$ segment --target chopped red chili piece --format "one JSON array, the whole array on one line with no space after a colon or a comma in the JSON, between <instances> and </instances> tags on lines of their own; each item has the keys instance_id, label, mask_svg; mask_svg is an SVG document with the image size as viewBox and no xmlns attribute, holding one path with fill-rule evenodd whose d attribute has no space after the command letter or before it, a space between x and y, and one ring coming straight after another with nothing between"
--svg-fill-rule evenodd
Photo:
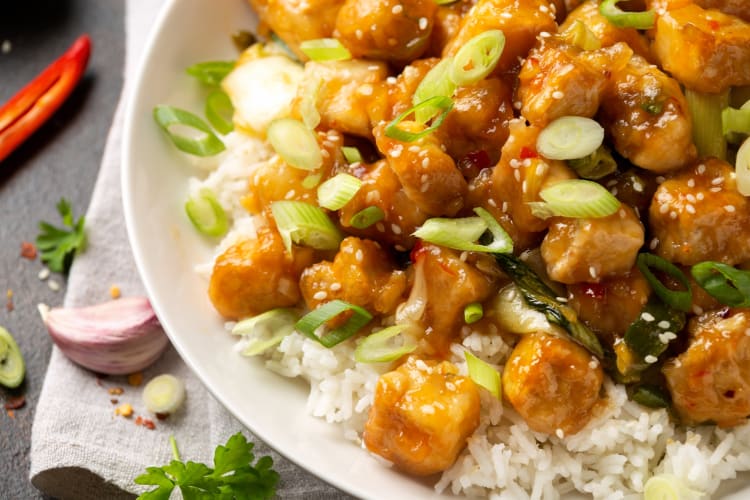
<instances>
[{"instance_id":1,"label":"chopped red chili piece","mask_svg":"<svg viewBox=\"0 0 750 500\"><path fill-rule=\"evenodd\" d=\"M37 255L37 250L34 244L30 242L23 241L21 244L21 257L31 260L35 259Z\"/></svg>"},{"instance_id":2,"label":"chopped red chili piece","mask_svg":"<svg viewBox=\"0 0 750 500\"><path fill-rule=\"evenodd\" d=\"M715 31L719 29L720 27L720 25L718 21L712 19L708 21L708 26L709 26L711 30Z\"/></svg>"},{"instance_id":3,"label":"chopped red chili piece","mask_svg":"<svg viewBox=\"0 0 750 500\"><path fill-rule=\"evenodd\" d=\"M526 146L523 146L520 150L520 159L525 159L529 158L533 159L538 157L538 153L533 149Z\"/></svg>"},{"instance_id":4,"label":"chopped red chili piece","mask_svg":"<svg viewBox=\"0 0 750 500\"><path fill-rule=\"evenodd\" d=\"M7 410L15 410L21 408L25 406L25 396L21 395L20 396L12 397L5 402L4 407Z\"/></svg>"}]
</instances>

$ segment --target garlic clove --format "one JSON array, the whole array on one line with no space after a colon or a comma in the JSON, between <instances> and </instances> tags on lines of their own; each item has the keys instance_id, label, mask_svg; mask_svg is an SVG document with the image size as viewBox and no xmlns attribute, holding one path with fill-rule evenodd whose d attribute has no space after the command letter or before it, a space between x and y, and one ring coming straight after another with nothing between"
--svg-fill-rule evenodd
<instances>
[{"instance_id":1,"label":"garlic clove","mask_svg":"<svg viewBox=\"0 0 750 500\"><path fill-rule=\"evenodd\" d=\"M43 304L39 306L39 311L52 339L64 354L74 362L95 372L113 375L129 374L144 369L157 360L169 343L147 298L143 297L127 297L92 306L76 308L49 308Z\"/></svg>"}]
</instances>

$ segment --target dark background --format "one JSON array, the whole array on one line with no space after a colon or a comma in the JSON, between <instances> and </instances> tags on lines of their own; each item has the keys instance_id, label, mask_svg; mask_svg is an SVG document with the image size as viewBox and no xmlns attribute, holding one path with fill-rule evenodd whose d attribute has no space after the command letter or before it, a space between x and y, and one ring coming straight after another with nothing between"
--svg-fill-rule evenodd
<instances>
[{"instance_id":1,"label":"dark background","mask_svg":"<svg viewBox=\"0 0 750 500\"><path fill-rule=\"evenodd\" d=\"M25 358L27 369L26 380L18 390L10 391L0 387L0 406L12 395L24 394L26 398L26 406L16 411L13 419L0 407L0 499L23 499L44 498L28 481L30 436L34 413L51 350L51 343L37 312L37 304L61 305L65 290L64 277L53 273L50 278L62 285L57 293L36 276L43 267L38 258L32 261L20 257L21 242L36 240L38 221L45 220L59 226L60 221L55 205L62 196L70 200L76 217L86 211L97 174L106 138L121 91L124 66L124 28L125 2L114 0L25 0L2 2L0 17L0 47L6 39L11 43L10 53L0 53L0 106L68 48L80 34L88 33L92 41L92 55L85 75L71 96L46 124L10 156L0 163L0 323L14 335ZM9 311L6 305L7 290L12 290L13 311Z\"/></svg>"}]
</instances>

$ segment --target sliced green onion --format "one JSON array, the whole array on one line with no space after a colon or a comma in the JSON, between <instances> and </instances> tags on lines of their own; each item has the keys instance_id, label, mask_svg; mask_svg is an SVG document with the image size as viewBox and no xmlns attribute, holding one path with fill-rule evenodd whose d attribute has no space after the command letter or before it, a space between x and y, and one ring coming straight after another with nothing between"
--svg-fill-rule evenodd
<instances>
[{"instance_id":1,"label":"sliced green onion","mask_svg":"<svg viewBox=\"0 0 750 500\"><path fill-rule=\"evenodd\" d=\"M307 189L311 189L315 188L319 184L322 177L322 173L314 173L307 176L303 179L302 184L303 188Z\"/></svg>"},{"instance_id":2,"label":"sliced green onion","mask_svg":"<svg viewBox=\"0 0 750 500\"><path fill-rule=\"evenodd\" d=\"M750 100L742 108L738 109L730 107L724 108L721 115L722 121L722 130L725 137L733 142L742 142L742 138L750 134Z\"/></svg>"},{"instance_id":3,"label":"sliced green onion","mask_svg":"<svg viewBox=\"0 0 750 500\"><path fill-rule=\"evenodd\" d=\"M659 298L666 304L678 310L686 312L690 311L692 302L692 295L690 282L683 272L672 263L656 255L648 253L642 253L638 255L636 262L637 266ZM654 268L665 273L676 280L685 290L676 291L668 289L653 273L650 268Z\"/></svg>"},{"instance_id":4,"label":"sliced green onion","mask_svg":"<svg viewBox=\"0 0 750 500\"><path fill-rule=\"evenodd\" d=\"M452 219L448 218L435 218L427 219L412 235L425 241L449 248L464 251L471 251L495 253L507 253L512 251L512 241L508 235L491 215L485 210L481 208L474 208L479 217L473 217ZM493 237L493 241L489 244L480 244L475 242L489 229Z\"/></svg>"},{"instance_id":5,"label":"sliced green onion","mask_svg":"<svg viewBox=\"0 0 750 500\"><path fill-rule=\"evenodd\" d=\"M505 36L501 30L489 30L476 35L460 48L454 57L451 69L451 78L456 85L461 86L470 85L483 79L493 71L501 56L505 45Z\"/></svg>"},{"instance_id":6,"label":"sliced green onion","mask_svg":"<svg viewBox=\"0 0 750 500\"><path fill-rule=\"evenodd\" d=\"M154 119L169 137L178 149L186 153L198 156L212 156L224 151L225 147L207 124L195 114L172 106L161 105L154 108ZM191 132L193 137L172 131L173 128L189 129L184 132Z\"/></svg>"},{"instance_id":7,"label":"sliced green onion","mask_svg":"<svg viewBox=\"0 0 750 500\"><path fill-rule=\"evenodd\" d=\"M741 145L737 152L735 164L735 169L737 188L740 193L745 196L750 196L750 136Z\"/></svg>"},{"instance_id":8,"label":"sliced green onion","mask_svg":"<svg viewBox=\"0 0 750 500\"><path fill-rule=\"evenodd\" d=\"M539 134L536 144L537 151L547 159L568 160L583 158L595 152L602 144L604 137L604 130L600 124L593 119L577 116L565 116L556 119L547 125Z\"/></svg>"},{"instance_id":9,"label":"sliced green onion","mask_svg":"<svg viewBox=\"0 0 750 500\"><path fill-rule=\"evenodd\" d=\"M369 206L358 212L353 215L350 220L350 225L357 229L365 229L385 218L385 214L382 209L376 206Z\"/></svg>"},{"instance_id":10,"label":"sliced green onion","mask_svg":"<svg viewBox=\"0 0 750 500\"><path fill-rule=\"evenodd\" d=\"M443 6L450 5L458 1L459 0L435 0L435 3L438 5Z\"/></svg>"},{"instance_id":11,"label":"sliced green onion","mask_svg":"<svg viewBox=\"0 0 750 500\"><path fill-rule=\"evenodd\" d=\"M318 96L323 82L321 78L317 77L307 81L299 92L300 98L298 105L298 111L304 124L308 129L313 130L319 125L321 118L317 105Z\"/></svg>"},{"instance_id":12,"label":"sliced green onion","mask_svg":"<svg viewBox=\"0 0 750 500\"><path fill-rule=\"evenodd\" d=\"M744 271L720 262L705 261L691 267L691 273L699 285L714 298L723 304L735 307L750 307L750 271Z\"/></svg>"},{"instance_id":13,"label":"sliced green onion","mask_svg":"<svg viewBox=\"0 0 750 500\"><path fill-rule=\"evenodd\" d=\"M596 35L585 23L580 20L576 20L563 34L564 37L570 44L587 51L599 49L601 46L601 41Z\"/></svg>"},{"instance_id":14,"label":"sliced green onion","mask_svg":"<svg viewBox=\"0 0 750 500\"><path fill-rule=\"evenodd\" d=\"M176 377L170 374L162 374L151 379L145 386L143 390L142 397L145 406L150 412L158 414L173 414L184 402L186 393L184 383Z\"/></svg>"},{"instance_id":15,"label":"sliced green onion","mask_svg":"<svg viewBox=\"0 0 750 500\"><path fill-rule=\"evenodd\" d=\"M372 319L372 315L364 308L339 300L334 300L326 303L302 317L295 325L295 329L328 348L332 347L352 336ZM326 322L344 312L352 312L351 317L341 326L325 332L319 336L317 330Z\"/></svg>"},{"instance_id":16,"label":"sliced green onion","mask_svg":"<svg viewBox=\"0 0 750 500\"><path fill-rule=\"evenodd\" d=\"M346 160L349 164L356 163L362 163L363 159L360 152L358 148L349 146L345 146L341 148L344 156Z\"/></svg>"},{"instance_id":17,"label":"sliced green onion","mask_svg":"<svg viewBox=\"0 0 750 500\"><path fill-rule=\"evenodd\" d=\"M488 390L497 399L501 399L502 389L500 374L497 369L475 356L467 350L465 354L469 376L476 384Z\"/></svg>"},{"instance_id":18,"label":"sliced green onion","mask_svg":"<svg viewBox=\"0 0 750 500\"><path fill-rule=\"evenodd\" d=\"M234 128L232 117L234 112L234 108L228 95L223 90L215 90L207 96L205 108L205 114L208 121L218 132L225 135L231 132Z\"/></svg>"},{"instance_id":19,"label":"sliced green onion","mask_svg":"<svg viewBox=\"0 0 750 500\"><path fill-rule=\"evenodd\" d=\"M198 63L187 68L186 71L189 75L208 85L215 86L220 85L222 80L231 72L235 65L235 61L210 61L206 62Z\"/></svg>"},{"instance_id":20,"label":"sliced green onion","mask_svg":"<svg viewBox=\"0 0 750 500\"><path fill-rule=\"evenodd\" d=\"M580 179L571 179L559 182L543 190L539 193L544 202L543 208L553 215L576 218L595 218L606 217L615 213L620 207L620 201L605 188L596 182ZM539 204L535 203L531 209L538 208Z\"/></svg>"},{"instance_id":21,"label":"sliced green onion","mask_svg":"<svg viewBox=\"0 0 750 500\"><path fill-rule=\"evenodd\" d=\"M432 97L439 96L451 97L456 89L456 85L451 78L450 74L452 70L453 58L446 57L433 67L424 77L413 94L412 100L412 104L416 105ZM440 112L440 108L436 106L426 106L418 109L415 113L415 120L421 123L426 123L432 118Z\"/></svg>"},{"instance_id":22,"label":"sliced green onion","mask_svg":"<svg viewBox=\"0 0 750 500\"><path fill-rule=\"evenodd\" d=\"M718 94L707 94L685 88L685 95L692 121L693 129L693 140L697 148L699 157L714 156L722 160L726 159L727 146L722 127L722 110L727 107L729 98L729 90Z\"/></svg>"},{"instance_id":23,"label":"sliced green onion","mask_svg":"<svg viewBox=\"0 0 750 500\"><path fill-rule=\"evenodd\" d=\"M482 319L484 314L483 308L482 304L478 302L473 303L469 304L464 308L464 320L466 324L472 324Z\"/></svg>"},{"instance_id":24,"label":"sliced green onion","mask_svg":"<svg viewBox=\"0 0 750 500\"><path fill-rule=\"evenodd\" d=\"M291 252L292 242L301 245L323 250L330 250L337 249L343 237L342 233L332 222L328 216L321 208L307 203L295 201L279 201L271 203L271 210L287 252Z\"/></svg>"},{"instance_id":25,"label":"sliced green onion","mask_svg":"<svg viewBox=\"0 0 750 500\"><path fill-rule=\"evenodd\" d=\"M350 51L342 45L340 41L334 38L320 38L322 39L308 40L300 42L299 49L313 61L336 61L347 60L352 58Z\"/></svg>"},{"instance_id":26,"label":"sliced green onion","mask_svg":"<svg viewBox=\"0 0 750 500\"><path fill-rule=\"evenodd\" d=\"M288 335L294 331L295 325L299 318L298 314L293 309L283 308L277 308L265 312L259 315L239 321L233 328L231 333L245 337L247 342L241 351L242 355L250 357L260 354L268 349L277 345Z\"/></svg>"},{"instance_id":27,"label":"sliced green onion","mask_svg":"<svg viewBox=\"0 0 750 500\"><path fill-rule=\"evenodd\" d=\"M579 320L575 311L571 307L556 300L557 295L522 261L511 254L504 254L500 253L495 255L495 259L503 270L514 282L522 294L527 304L545 315L548 321L564 328L574 340L578 342L598 358L603 360L604 350L596 335L583 323Z\"/></svg>"},{"instance_id":28,"label":"sliced green onion","mask_svg":"<svg viewBox=\"0 0 750 500\"><path fill-rule=\"evenodd\" d=\"M389 123L385 130L385 136L404 142L413 142L427 135L438 128L442 123L447 115L453 107L453 101L449 97L443 96L434 96L420 103L399 115L396 119ZM423 112L419 110L436 108L442 111L433 121L432 125L419 133L413 133L399 128L398 125L408 116L413 113L416 114Z\"/></svg>"},{"instance_id":29,"label":"sliced green onion","mask_svg":"<svg viewBox=\"0 0 750 500\"><path fill-rule=\"evenodd\" d=\"M612 25L622 28L632 28L642 30L651 29L655 23L655 13L652 9L647 11L637 12L625 12L616 5L622 0L603 0L599 6L599 13L607 19Z\"/></svg>"},{"instance_id":30,"label":"sliced green onion","mask_svg":"<svg viewBox=\"0 0 750 500\"><path fill-rule=\"evenodd\" d=\"M355 195L362 186L362 181L354 176L344 173L339 173L334 177L327 180L320 185L317 190L318 204L322 207L331 210L338 210L347 204Z\"/></svg>"},{"instance_id":31,"label":"sliced green onion","mask_svg":"<svg viewBox=\"0 0 750 500\"><path fill-rule=\"evenodd\" d=\"M636 387L629 393L630 399L644 406L651 408L667 408L670 404L669 396L660 387L653 385L648 385L644 384Z\"/></svg>"},{"instance_id":32,"label":"sliced green onion","mask_svg":"<svg viewBox=\"0 0 750 500\"><path fill-rule=\"evenodd\" d=\"M625 333L623 340L633 353L639 356L644 362L650 355L654 362L668 347L670 342L677 338L677 334L684 328L686 318L684 312L672 308L657 300L650 300L642 309L638 318L630 325ZM674 335L667 335L670 331Z\"/></svg>"},{"instance_id":33,"label":"sliced green onion","mask_svg":"<svg viewBox=\"0 0 750 500\"><path fill-rule=\"evenodd\" d=\"M0 326L0 384L8 388L12 389L20 386L23 381L25 374L25 365L23 357L17 344L9 332L4 328Z\"/></svg>"},{"instance_id":34,"label":"sliced green onion","mask_svg":"<svg viewBox=\"0 0 750 500\"><path fill-rule=\"evenodd\" d=\"M672 474L663 473L653 476L647 480L644 486L644 500L697 500L705 496L704 492L696 491L690 488L679 478Z\"/></svg>"},{"instance_id":35,"label":"sliced green onion","mask_svg":"<svg viewBox=\"0 0 750 500\"><path fill-rule=\"evenodd\" d=\"M229 226L226 214L223 208L219 203L214 193L209 189L205 188L200 190L198 196L189 198L185 204L185 210L188 217L195 228L202 234L213 237L223 236L227 231Z\"/></svg>"},{"instance_id":36,"label":"sliced green onion","mask_svg":"<svg viewBox=\"0 0 750 500\"><path fill-rule=\"evenodd\" d=\"M414 351L417 347L416 343L408 342L404 337L403 332L407 327L403 325L396 325L384 329L370 335L363 339L354 351L354 360L360 363L369 363L392 362Z\"/></svg>"},{"instance_id":37,"label":"sliced green onion","mask_svg":"<svg viewBox=\"0 0 750 500\"><path fill-rule=\"evenodd\" d=\"M595 180L600 179L615 172L618 166L610 151L603 143L598 149L589 155L582 158L569 160L567 162L570 167L582 178Z\"/></svg>"},{"instance_id":38,"label":"sliced green onion","mask_svg":"<svg viewBox=\"0 0 750 500\"><path fill-rule=\"evenodd\" d=\"M282 118L273 121L267 128L267 139L280 157L291 166L299 169L312 171L317 169L324 163L315 133L309 129L300 121L289 118Z\"/></svg>"}]
</instances>

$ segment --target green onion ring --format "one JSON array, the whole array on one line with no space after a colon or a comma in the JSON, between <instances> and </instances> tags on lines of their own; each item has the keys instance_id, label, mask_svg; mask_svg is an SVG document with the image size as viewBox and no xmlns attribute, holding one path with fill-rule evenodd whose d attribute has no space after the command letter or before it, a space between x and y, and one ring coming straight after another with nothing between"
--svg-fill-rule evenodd
<instances>
[{"instance_id":1,"label":"green onion ring","mask_svg":"<svg viewBox=\"0 0 750 500\"><path fill-rule=\"evenodd\" d=\"M176 147L183 152L197 156L205 157L215 155L225 150L224 144L217 137L206 123L196 115L188 111L167 105L159 105L154 108L153 114L156 122L170 138ZM179 125L197 130L202 133L197 137L190 137L176 133L170 130L174 125Z\"/></svg>"},{"instance_id":2,"label":"green onion ring","mask_svg":"<svg viewBox=\"0 0 750 500\"><path fill-rule=\"evenodd\" d=\"M632 28L642 30L651 29L655 24L656 19L654 10L638 12L625 12L616 5L622 0L603 0L599 6L599 13L607 19L612 25L622 28Z\"/></svg>"},{"instance_id":3,"label":"green onion ring","mask_svg":"<svg viewBox=\"0 0 750 500\"><path fill-rule=\"evenodd\" d=\"M212 237L216 237L223 236L227 231L229 226L226 214L223 208L218 202L214 193L209 189L205 188L200 190L198 196L189 198L185 204L185 210L188 217L195 228L202 234Z\"/></svg>"},{"instance_id":4,"label":"green onion ring","mask_svg":"<svg viewBox=\"0 0 750 500\"><path fill-rule=\"evenodd\" d=\"M350 220L350 225L357 229L365 229L378 222L383 219L384 219L385 215L382 209L376 206L369 206L358 212L353 215Z\"/></svg>"},{"instance_id":5,"label":"green onion ring","mask_svg":"<svg viewBox=\"0 0 750 500\"><path fill-rule=\"evenodd\" d=\"M228 95L223 90L215 90L208 95L206 99L205 110L206 117L211 126L220 133L225 135L231 132L234 128L232 117L234 112L234 108Z\"/></svg>"},{"instance_id":6,"label":"green onion ring","mask_svg":"<svg viewBox=\"0 0 750 500\"><path fill-rule=\"evenodd\" d=\"M385 131L385 136L404 142L412 142L420 139L438 128L452 109L454 104L451 98L446 96L434 96L422 102L402 113L395 119L386 126ZM422 109L431 109L436 108L442 111L434 120L431 126L418 133L413 133L399 128L398 125L408 116L413 113L415 114L420 113Z\"/></svg>"},{"instance_id":7,"label":"green onion ring","mask_svg":"<svg viewBox=\"0 0 750 500\"><path fill-rule=\"evenodd\" d=\"M690 312L692 301L692 295L690 282L683 272L672 263L656 255L648 253L642 253L638 255L636 262L637 266L659 298L666 304L678 310L685 312ZM679 282L686 290L676 291L668 289L652 272L650 268L654 268L667 274Z\"/></svg>"},{"instance_id":8,"label":"green onion ring","mask_svg":"<svg viewBox=\"0 0 750 500\"><path fill-rule=\"evenodd\" d=\"M364 308L341 300L334 300L326 303L302 317L295 325L295 329L310 338L317 341L325 347L330 348L349 338L364 326L372 319L372 315ZM328 331L319 337L316 332L324 323L346 311L352 311L352 315L343 325Z\"/></svg>"},{"instance_id":9,"label":"green onion ring","mask_svg":"<svg viewBox=\"0 0 750 500\"><path fill-rule=\"evenodd\" d=\"M451 79L457 86L464 86L473 84L483 79L493 71L501 56L505 45L505 36L501 30L489 30L476 35L460 48L454 57L451 67ZM466 69L468 65L471 69Z\"/></svg>"},{"instance_id":10,"label":"green onion ring","mask_svg":"<svg viewBox=\"0 0 750 500\"><path fill-rule=\"evenodd\" d=\"M707 261L692 266L691 273L699 285L714 298L723 304L735 307L750 307L750 272L741 270L723 263Z\"/></svg>"},{"instance_id":11,"label":"green onion ring","mask_svg":"<svg viewBox=\"0 0 750 500\"><path fill-rule=\"evenodd\" d=\"M365 337L356 348L354 354L355 361L362 363L369 363L392 362L414 351L417 347L416 343L408 343L404 337L403 332L407 327L404 325L396 325L384 329ZM398 345L399 338L403 344Z\"/></svg>"}]
</instances>

